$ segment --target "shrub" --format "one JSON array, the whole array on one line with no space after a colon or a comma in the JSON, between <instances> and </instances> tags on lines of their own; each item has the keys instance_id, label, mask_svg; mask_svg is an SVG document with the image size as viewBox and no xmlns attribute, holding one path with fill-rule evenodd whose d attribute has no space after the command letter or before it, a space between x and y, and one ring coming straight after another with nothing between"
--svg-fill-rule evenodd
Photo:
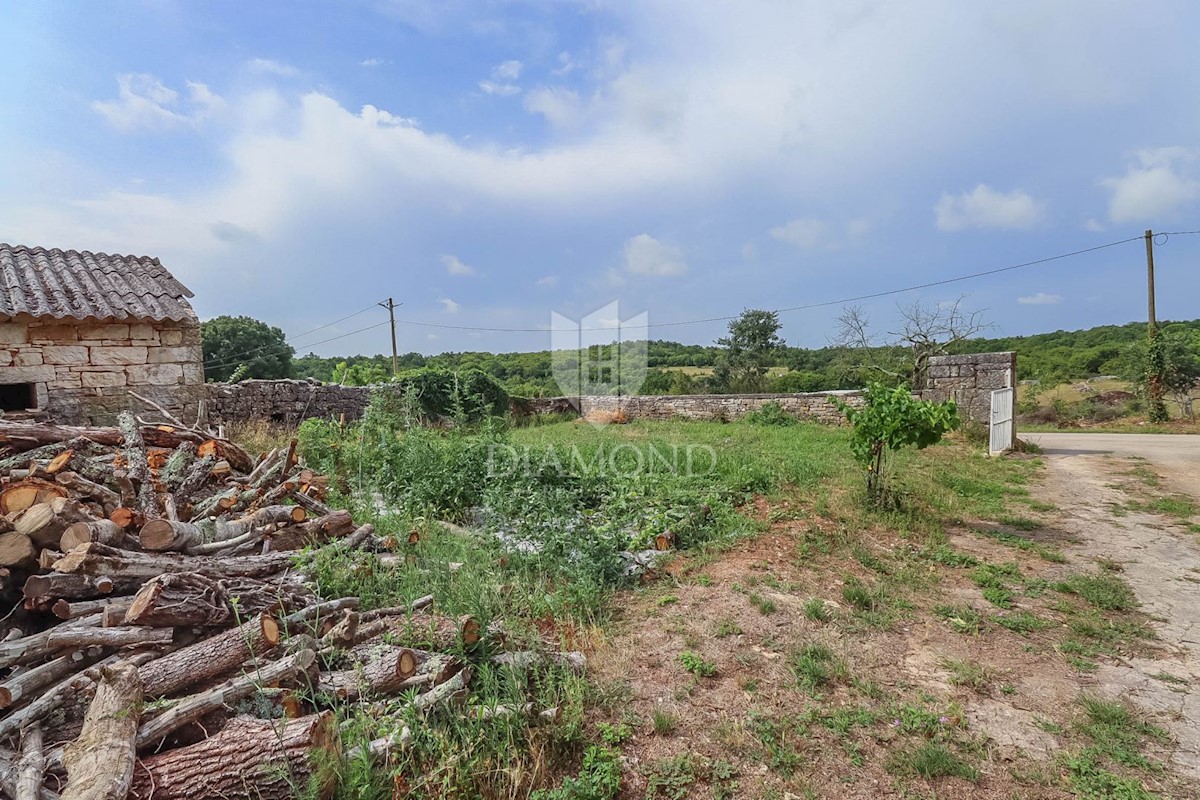
<instances>
[{"instance_id":1,"label":"shrub","mask_svg":"<svg viewBox=\"0 0 1200 800\"><path fill-rule=\"evenodd\" d=\"M851 449L856 460L865 468L868 497L875 504L884 506L890 499L890 468L887 461L887 454L910 444L922 449L941 440L945 433L958 427L960 422L954 401L938 403L916 399L906 387L888 388L872 382L863 393L864 406L853 408L839 401L839 407L853 426Z\"/></svg>"},{"instance_id":2,"label":"shrub","mask_svg":"<svg viewBox=\"0 0 1200 800\"><path fill-rule=\"evenodd\" d=\"M790 426L797 423L797 419L785 411L778 402L770 402L765 404L760 408L748 413L742 418L743 422L756 425L773 426Z\"/></svg>"}]
</instances>

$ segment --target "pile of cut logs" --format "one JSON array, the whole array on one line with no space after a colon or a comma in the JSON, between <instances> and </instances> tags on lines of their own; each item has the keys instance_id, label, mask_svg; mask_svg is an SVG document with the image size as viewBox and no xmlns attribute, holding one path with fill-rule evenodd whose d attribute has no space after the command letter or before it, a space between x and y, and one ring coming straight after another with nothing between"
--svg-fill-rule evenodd
<instances>
[{"instance_id":1,"label":"pile of cut logs","mask_svg":"<svg viewBox=\"0 0 1200 800\"><path fill-rule=\"evenodd\" d=\"M431 595L406 606L360 611L357 597L321 599L297 566L297 550L310 546L384 551L389 543L323 502L327 480L298 464L294 443L254 459L234 443L182 424L150 424L123 413L116 428L84 428L0 421L0 591L9 609L0 646L0 794L18 800L101 798L287 798L307 787L323 798L333 793L337 758L320 757L320 751L342 757L379 759L410 741L406 727L343 754L333 707L346 703L379 704L379 717L395 712L396 697L420 713L463 703L471 675L470 655L486 636L501 644L499 631L483 631L475 620L438 614ZM581 670L580 654L510 652L489 657L518 669L545 658ZM553 714L530 708L462 708L456 714Z\"/></svg>"}]
</instances>

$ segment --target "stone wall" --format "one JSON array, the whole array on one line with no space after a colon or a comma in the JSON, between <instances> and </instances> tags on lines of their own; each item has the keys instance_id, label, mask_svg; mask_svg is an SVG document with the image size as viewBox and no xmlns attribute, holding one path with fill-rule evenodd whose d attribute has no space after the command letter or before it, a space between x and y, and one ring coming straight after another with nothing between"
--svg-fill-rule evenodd
<instances>
[{"instance_id":1,"label":"stone wall","mask_svg":"<svg viewBox=\"0 0 1200 800\"><path fill-rule=\"evenodd\" d=\"M361 417L369 403L373 387L357 387L298 380L250 380L232 384L208 384L208 415L211 424L228 424L260 419L277 424L293 426L308 418L327 418L355 420Z\"/></svg>"},{"instance_id":2,"label":"stone wall","mask_svg":"<svg viewBox=\"0 0 1200 800\"><path fill-rule=\"evenodd\" d=\"M837 424L845 418L834 402L835 398L853 406L861 405L861 396L856 390L812 393L721 395L675 395L653 396L590 396L579 398L548 398L537 402L543 406L534 410L561 411L565 401L576 408L581 416L601 418L619 413L630 419L735 420L770 403L777 403L788 413L802 419Z\"/></svg>"},{"instance_id":3,"label":"stone wall","mask_svg":"<svg viewBox=\"0 0 1200 800\"><path fill-rule=\"evenodd\" d=\"M957 403L962 420L989 425L991 396L993 390L1015 386L1016 352L997 352L977 354L934 356L929 361L927 388L920 393L923 398L940 402L952 399Z\"/></svg>"},{"instance_id":4,"label":"stone wall","mask_svg":"<svg viewBox=\"0 0 1200 800\"><path fill-rule=\"evenodd\" d=\"M202 387L204 380L198 322L136 322L57 320L41 318L18 317L0 321L0 384L33 384L35 408L43 409L56 419L72 422L104 421L127 403L126 393L129 389L167 399L180 408L197 392L174 391L183 387Z\"/></svg>"}]
</instances>

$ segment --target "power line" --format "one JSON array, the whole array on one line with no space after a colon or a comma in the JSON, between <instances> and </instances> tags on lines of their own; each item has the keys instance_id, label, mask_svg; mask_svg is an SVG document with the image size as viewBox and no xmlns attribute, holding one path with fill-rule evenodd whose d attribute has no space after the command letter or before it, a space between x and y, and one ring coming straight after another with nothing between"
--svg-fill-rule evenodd
<instances>
[{"instance_id":1,"label":"power line","mask_svg":"<svg viewBox=\"0 0 1200 800\"><path fill-rule=\"evenodd\" d=\"M772 313L783 313L839 305L920 290L1002 273L1078 256L1144 239L1143 234L1133 237L1066 253L1012 265L906 287L834 300L776 309ZM397 319L397 323L413 326L484 332L540 333L555 332L549 328L509 328L465 326ZM738 315L729 315L688 320L646 324L645 328L657 328L725 321L736 319ZM576 328L560 332L593 331L609 331L613 328ZM1199 232L1178 232L1174 235Z\"/></svg>"}]
</instances>

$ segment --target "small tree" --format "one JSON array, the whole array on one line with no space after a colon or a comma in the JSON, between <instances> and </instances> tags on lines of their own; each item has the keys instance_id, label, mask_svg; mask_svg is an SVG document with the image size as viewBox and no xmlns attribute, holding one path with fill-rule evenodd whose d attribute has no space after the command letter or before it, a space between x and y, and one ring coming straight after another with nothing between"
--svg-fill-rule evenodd
<instances>
[{"instance_id":1,"label":"small tree","mask_svg":"<svg viewBox=\"0 0 1200 800\"><path fill-rule=\"evenodd\" d=\"M1179 404L1183 415L1194 419L1193 403L1200 392L1200 335L1193 331L1165 329L1157 333L1153 338L1137 342L1129 347L1125 360L1125 373L1149 404L1148 416L1152 422L1165 422L1168 418L1167 409L1158 397L1169 396ZM1154 392L1155 384L1159 392Z\"/></svg>"},{"instance_id":2,"label":"small tree","mask_svg":"<svg viewBox=\"0 0 1200 800\"><path fill-rule=\"evenodd\" d=\"M781 326L776 312L761 310L747 309L737 318L729 323L729 336L718 339L717 344L726 349L718 358L711 384L716 391L761 392L765 391L766 379L769 368L777 363L785 348L785 343L778 333Z\"/></svg>"},{"instance_id":3,"label":"small tree","mask_svg":"<svg viewBox=\"0 0 1200 800\"><path fill-rule=\"evenodd\" d=\"M873 382L863 392L863 407L857 409L840 402L840 408L853 426L851 449L856 460L865 468L868 498L875 505L887 505L891 498L889 453L907 445L915 445L919 450L936 443L948 432L958 427L960 423L955 402L951 401L940 403L916 399L907 387L890 388Z\"/></svg>"},{"instance_id":4,"label":"small tree","mask_svg":"<svg viewBox=\"0 0 1200 800\"><path fill-rule=\"evenodd\" d=\"M278 328L247 316L220 316L201 323L202 348L207 379L225 382L236 374L238 378L271 379L291 377L294 349L286 343L284 333Z\"/></svg>"}]
</instances>

